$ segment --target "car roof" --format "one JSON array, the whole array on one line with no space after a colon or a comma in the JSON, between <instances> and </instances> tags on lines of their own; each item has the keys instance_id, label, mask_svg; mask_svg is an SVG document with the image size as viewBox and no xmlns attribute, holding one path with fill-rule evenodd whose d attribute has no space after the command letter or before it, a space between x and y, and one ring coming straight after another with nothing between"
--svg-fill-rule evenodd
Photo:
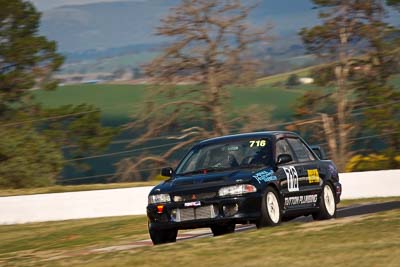
<instances>
[{"instance_id":1,"label":"car roof","mask_svg":"<svg viewBox=\"0 0 400 267\"><path fill-rule=\"evenodd\" d=\"M218 143L226 141L235 140L254 137L253 138L274 137L275 139L279 139L283 137L299 137L296 133L287 131L263 131L259 132L253 132L245 133L230 135L223 136L212 138L199 142L198 145L205 145L214 143Z\"/></svg>"}]
</instances>

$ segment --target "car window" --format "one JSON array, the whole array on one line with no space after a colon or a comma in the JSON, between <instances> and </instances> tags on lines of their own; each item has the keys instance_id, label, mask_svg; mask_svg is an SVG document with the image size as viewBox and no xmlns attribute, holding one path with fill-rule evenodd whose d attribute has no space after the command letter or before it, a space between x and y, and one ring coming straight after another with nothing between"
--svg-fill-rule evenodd
<instances>
[{"instance_id":1,"label":"car window","mask_svg":"<svg viewBox=\"0 0 400 267\"><path fill-rule=\"evenodd\" d=\"M176 174L187 174L201 172L215 171L230 170L240 168L258 168L264 166L269 166L273 163L271 144L273 143L267 138L260 138L256 137L254 138L234 140L229 140L222 142L207 144L193 149L183 160L177 168Z\"/></svg>"},{"instance_id":2,"label":"car window","mask_svg":"<svg viewBox=\"0 0 400 267\"><path fill-rule=\"evenodd\" d=\"M285 139L281 139L276 142L276 158L275 160L277 161L279 155L284 154L290 154L293 159L295 158L292 151L290 147Z\"/></svg>"},{"instance_id":3,"label":"car window","mask_svg":"<svg viewBox=\"0 0 400 267\"><path fill-rule=\"evenodd\" d=\"M313 160L315 160L315 158L309 150L300 139L294 138L288 138L288 141L292 148L293 148L294 152L296 155L299 162L303 162Z\"/></svg>"}]
</instances>

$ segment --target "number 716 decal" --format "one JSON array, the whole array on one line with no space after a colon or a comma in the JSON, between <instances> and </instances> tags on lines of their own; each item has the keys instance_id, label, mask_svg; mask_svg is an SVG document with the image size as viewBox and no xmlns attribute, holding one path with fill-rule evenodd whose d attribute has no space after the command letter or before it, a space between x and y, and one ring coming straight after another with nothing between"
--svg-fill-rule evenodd
<instances>
[{"instance_id":1,"label":"number 716 decal","mask_svg":"<svg viewBox=\"0 0 400 267\"><path fill-rule=\"evenodd\" d=\"M253 146L260 147L265 147L266 145L266 140L251 140L250 142L249 140L250 146L251 147L255 147Z\"/></svg>"}]
</instances>

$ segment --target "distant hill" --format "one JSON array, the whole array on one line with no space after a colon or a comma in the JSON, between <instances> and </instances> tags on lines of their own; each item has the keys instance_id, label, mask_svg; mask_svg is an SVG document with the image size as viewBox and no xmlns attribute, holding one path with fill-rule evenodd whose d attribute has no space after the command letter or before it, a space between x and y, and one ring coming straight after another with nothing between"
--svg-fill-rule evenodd
<instances>
[{"instance_id":1,"label":"distant hill","mask_svg":"<svg viewBox=\"0 0 400 267\"><path fill-rule=\"evenodd\" d=\"M154 44L166 41L161 37L155 35L155 27L160 24L160 19L166 16L170 8L179 4L181 0L148 0L146 1L129 1L96 3L92 4L64 6L44 11L40 29L42 34L58 42L61 51L66 52L93 50L99 50L141 44ZM297 33L299 29L316 23L316 11L312 9L312 3L308 0L283 0L279 1L269 0L262 0L260 6L251 14L251 21L256 24L261 25L269 22L275 25L275 35L280 39L298 40Z\"/></svg>"},{"instance_id":2,"label":"distant hill","mask_svg":"<svg viewBox=\"0 0 400 267\"><path fill-rule=\"evenodd\" d=\"M101 2L82 5L67 5L43 11L42 21L40 31L50 39L58 42L59 50L66 56L67 60L61 71L62 74L81 73L110 73L120 69L129 69L136 68L142 64L147 62L156 56L162 46L171 41L171 39L155 35L155 29L160 23L160 19L168 15L170 9L178 5L182 0L125 0L109 2ZM272 33L274 40L268 47L261 48L258 57L269 58L270 64L267 71L261 70L265 74L273 74L311 65L315 63L312 57L304 56L305 51L298 35L299 30L304 27L309 27L318 23L317 12L310 0L260 0L260 5L251 13L250 20L254 25L261 26L269 23L275 26ZM388 19L399 25L399 17L397 13L392 13Z\"/></svg>"},{"instance_id":3,"label":"distant hill","mask_svg":"<svg viewBox=\"0 0 400 267\"><path fill-rule=\"evenodd\" d=\"M43 13L42 22L40 29L42 34L58 42L61 51L81 51L93 49L102 49L125 46L135 44L158 43L163 39L154 35L154 28L159 24L159 20L168 12L169 7L174 6L179 0L152 0L143 2L125 2L99 3L83 5L65 6L49 10Z\"/></svg>"}]
</instances>

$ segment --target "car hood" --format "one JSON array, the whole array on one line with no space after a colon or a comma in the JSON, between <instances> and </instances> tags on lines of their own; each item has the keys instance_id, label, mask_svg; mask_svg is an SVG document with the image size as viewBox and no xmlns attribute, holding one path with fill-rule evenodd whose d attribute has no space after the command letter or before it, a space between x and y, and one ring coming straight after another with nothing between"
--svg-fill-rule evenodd
<instances>
[{"instance_id":1,"label":"car hood","mask_svg":"<svg viewBox=\"0 0 400 267\"><path fill-rule=\"evenodd\" d=\"M181 176L177 175L171 179L168 180L154 187L150 194L165 193L188 190L197 189L212 188L216 188L228 185L250 182L253 178L252 176L256 170L232 170L234 171L229 171L214 173L202 174L198 174L185 176Z\"/></svg>"}]
</instances>

